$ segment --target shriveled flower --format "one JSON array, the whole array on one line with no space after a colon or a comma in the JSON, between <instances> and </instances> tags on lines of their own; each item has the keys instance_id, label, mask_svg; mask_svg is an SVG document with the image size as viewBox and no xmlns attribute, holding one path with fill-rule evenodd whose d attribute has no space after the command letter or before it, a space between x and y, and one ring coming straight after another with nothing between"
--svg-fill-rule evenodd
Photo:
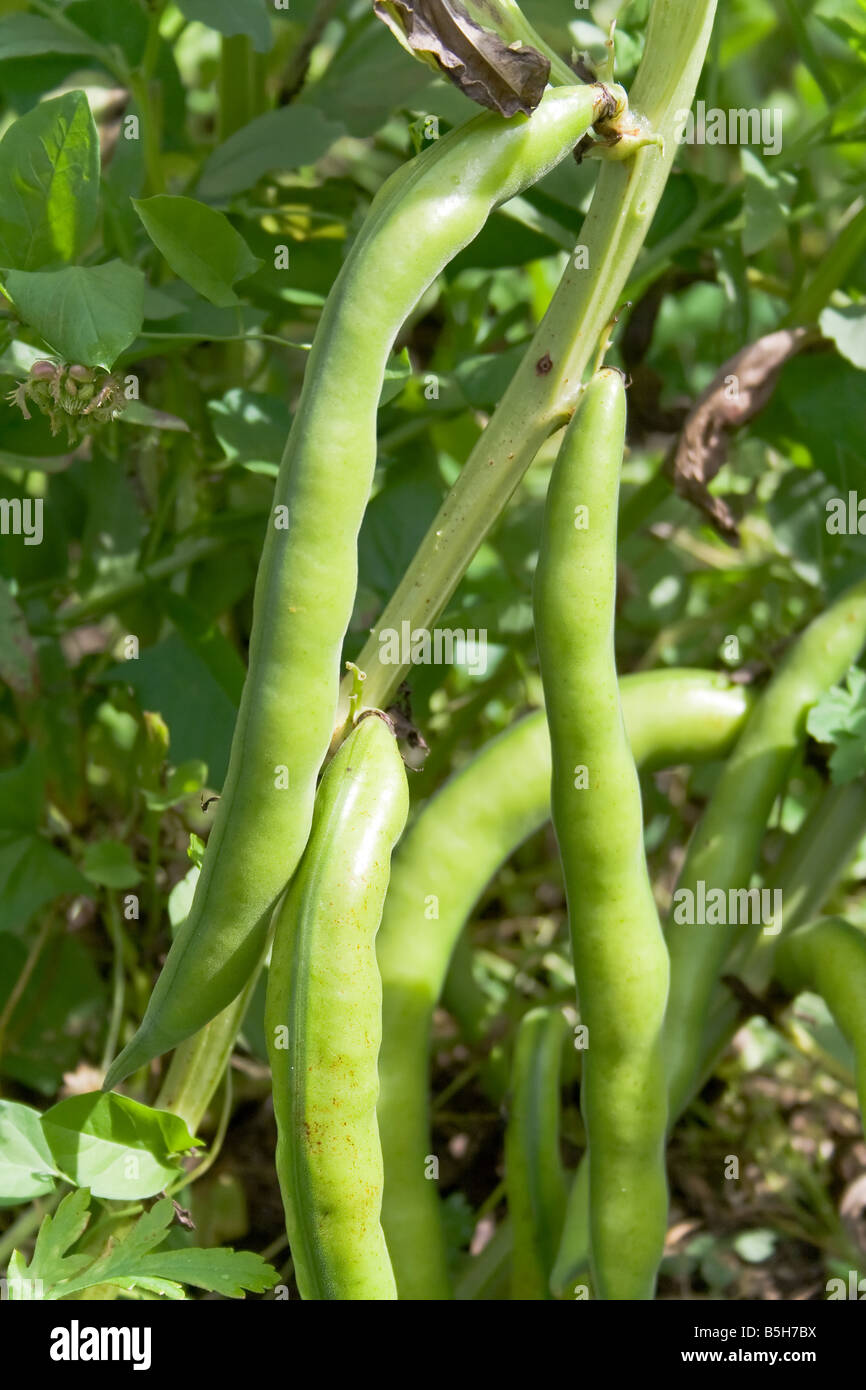
<instances>
[{"instance_id":1,"label":"shriveled flower","mask_svg":"<svg viewBox=\"0 0 866 1390\"><path fill-rule=\"evenodd\" d=\"M6 398L19 408L27 421L32 418L28 403L49 419L52 434L57 435L65 424L71 447L75 445L89 430L82 417L88 417L90 425L106 423L121 414L126 402L120 377L80 364L69 364L41 359L33 363L28 376Z\"/></svg>"}]
</instances>

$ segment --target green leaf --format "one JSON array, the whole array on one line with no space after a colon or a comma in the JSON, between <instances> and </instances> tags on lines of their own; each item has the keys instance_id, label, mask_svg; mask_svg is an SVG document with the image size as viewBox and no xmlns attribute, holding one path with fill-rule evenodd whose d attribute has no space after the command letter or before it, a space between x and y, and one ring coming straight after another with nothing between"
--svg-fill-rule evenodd
<instances>
[{"instance_id":1,"label":"green leaf","mask_svg":"<svg viewBox=\"0 0 866 1390\"><path fill-rule=\"evenodd\" d=\"M857 666L850 670L844 686L838 686L823 695L809 713L807 720L807 730L812 737L823 743L835 745L829 763L833 782L838 785L849 783L866 772L866 674Z\"/></svg>"},{"instance_id":2,"label":"green leaf","mask_svg":"<svg viewBox=\"0 0 866 1390\"><path fill-rule=\"evenodd\" d=\"M827 307L820 316L819 323L822 334L834 342L840 354L859 369L866 370L866 304L854 304L839 308Z\"/></svg>"},{"instance_id":3,"label":"green leaf","mask_svg":"<svg viewBox=\"0 0 866 1390\"><path fill-rule=\"evenodd\" d=\"M263 1292L277 1284L279 1275L256 1254L225 1249L157 1249L170 1235L175 1209L170 1198L163 1198L142 1214L134 1224L114 1237L102 1254L69 1254L70 1249L80 1238L89 1223L91 1194L83 1188L65 1197L54 1216L46 1216L39 1231L33 1256L29 1265L16 1252L9 1266L9 1298L28 1297L24 1281L40 1281L39 1297L52 1301L70 1298L92 1287L109 1285L130 1292L139 1290L176 1299L184 1297L179 1281L231 1297L241 1297L244 1291Z\"/></svg>"},{"instance_id":4,"label":"green leaf","mask_svg":"<svg viewBox=\"0 0 866 1390\"><path fill-rule=\"evenodd\" d=\"M0 26L0 61L47 54L69 54L95 57L101 59L103 51L98 43L82 32L60 27L48 19L24 14L5 15Z\"/></svg>"},{"instance_id":5,"label":"green leaf","mask_svg":"<svg viewBox=\"0 0 866 1390\"><path fill-rule=\"evenodd\" d=\"M526 344L507 347L499 352L467 357L461 361L455 369L454 377L468 404L477 409L489 409L497 403L503 394L526 351Z\"/></svg>"},{"instance_id":6,"label":"green leaf","mask_svg":"<svg viewBox=\"0 0 866 1390\"><path fill-rule=\"evenodd\" d=\"M19 695L31 695L35 693L37 678L36 652L23 615L6 582L0 576L0 679Z\"/></svg>"},{"instance_id":7,"label":"green leaf","mask_svg":"<svg viewBox=\"0 0 866 1390\"><path fill-rule=\"evenodd\" d=\"M141 881L141 874L136 865L129 846L112 839L105 839L89 844L83 857L82 870L85 876L93 883L115 889L131 888Z\"/></svg>"},{"instance_id":8,"label":"green leaf","mask_svg":"<svg viewBox=\"0 0 866 1390\"><path fill-rule=\"evenodd\" d=\"M46 1215L39 1230L32 1257L28 1265L18 1253L9 1266L11 1296L15 1298L20 1296L18 1280L42 1281L42 1297L53 1298L52 1289L56 1284L77 1274L92 1261L88 1255L68 1253L71 1247L80 1237L88 1225L90 1194L84 1188L65 1197L54 1214Z\"/></svg>"},{"instance_id":9,"label":"green leaf","mask_svg":"<svg viewBox=\"0 0 866 1390\"><path fill-rule=\"evenodd\" d=\"M149 236L176 274L211 303L220 307L229 307L240 303L231 286L257 271L262 262L252 255L245 241L223 214L194 199L179 196L157 195L148 199L132 201Z\"/></svg>"},{"instance_id":10,"label":"green leaf","mask_svg":"<svg viewBox=\"0 0 866 1390\"><path fill-rule=\"evenodd\" d=\"M154 1109L117 1094L98 1092L74 1097L57 1103L42 1116L42 1129L58 1168L68 1180L102 1198L130 1200L152 1196L166 1187L181 1171L175 1156L200 1144L178 1117L168 1112Z\"/></svg>"},{"instance_id":11,"label":"green leaf","mask_svg":"<svg viewBox=\"0 0 866 1390\"><path fill-rule=\"evenodd\" d=\"M69 859L40 836L0 832L0 931L21 932L40 908L64 895L86 891L87 883Z\"/></svg>"},{"instance_id":12,"label":"green leaf","mask_svg":"<svg viewBox=\"0 0 866 1390\"><path fill-rule=\"evenodd\" d=\"M72 92L44 102L14 122L0 142L0 265L10 269L32 270L72 261L81 254L97 223L100 170L98 135L84 92Z\"/></svg>"},{"instance_id":13,"label":"green leaf","mask_svg":"<svg viewBox=\"0 0 866 1390\"><path fill-rule=\"evenodd\" d=\"M400 395L412 375L412 366L407 349L405 347L398 353L392 354L388 360L385 371L378 406L382 408Z\"/></svg>"},{"instance_id":14,"label":"green leaf","mask_svg":"<svg viewBox=\"0 0 866 1390\"><path fill-rule=\"evenodd\" d=\"M130 67L134 68L141 60L148 38L148 15L139 0L64 0L65 18L71 21L97 44L107 45L122 52ZM161 75L157 69L156 77Z\"/></svg>"},{"instance_id":15,"label":"green leaf","mask_svg":"<svg viewBox=\"0 0 866 1390\"><path fill-rule=\"evenodd\" d=\"M155 354L177 349L178 343L171 336L177 333L191 342L241 340L245 335L259 333L266 324L268 313L245 304L219 308L195 293L189 286L178 280L171 283L171 292L183 305L180 313L155 324L147 324L148 333L155 336L139 340L135 350L140 355L144 352Z\"/></svg>"},{"instance_id":16,"label":"green leaf","mask_svg":"<svg viewBox=\"0 0 866 1390\"><path fill-rule=\"evenodd\" d=\"M81 1060L84 1030L96 1028L99 1014L104 1019L106 988L97 971L92 950L70 934L57 934L40 956L14 1005L6 1027L2 1064L2 1074L47 1096L54 1097L66 1071L74 1070ZM0 1010L9 1005L9 996L20 980L29 956L26 942L7 932L0 932Z\"/></svg>"},{"instance_id":17,"label":"green leaf","mask_svg":"<svg viewBox=\"0 0 866 1390\"><path fill-rule=\"evenodd\" d=\"M234 133L210 155L203 168L197 189L200 198L218 201L250 188L264 175L274 170L294 170L317 161L345 130L341 124L328 120L324 114L314 108L289 106L262 114Z\"/></svg>"},{"instance_id":18,"label":"green leaf","mask_svg":"<svg viewBox=\"0 0 866 1390\"><path fill-rule=\"evenodd\" d=\"M367 507L359 536L359 572L362 584L381 596L391 592L416 550L441 501L441 482L432 452L424 448L415 450L417 457L412 466L387 475L385 485Z\"/></svg>"},{"instance_id":19,"label":"green leaf","mask_svg":"<svg viewBox=\"0 0 866 1390\"><path fill-rule=\"evenodd\" d=\"M38 1111L17 1102L0 1100L0 1207L29 1202L54 1190L56 1169L41 1128L41 1118Z\"/></svg>"},{"instance_id":20,"label":"green leaf","mask_svg":"<svg viewBox=\"0 0 866 1390\"><path fill-rule=\"evenodd\" d=\"M143 788L143 793L146 804L150 810L162 812L180 803L199 792L205 786L208 770L206 764L197 760L191 760L171 770L164 788L154 791Z\"/></svg>"},{"instance_id":21,"label":"green leaf","mask_svg":"<svg viewBox=\"0 0 866 1390\"><path fill-rule=\"evenodd\" d=\"M279 1280L278 1273L257 1254L250 1252L236 1252L230 1249L211 1249L207 1250L191 1248L182 1250L166 1250L148 1256L141 1261L142 1271L188 1284L232 1298L242 1297L245 1291L260 1293L272 1288Z\"/></svg>"},{"instance_id":22,"label":"green leaf","mask_svg":"<svg viewBox=\"0 0 866 1390\"><path fill-rule=\"evenodd\" d=\"M354 25L320 80L308 84L296 104L300 107L316 107L331 120L339 120L354 137L365 138L375 133L395 110L405 107L427 110L421 93L432 86L435 77L425 64L415 61L394 39L391 33L370 15L370 23Z\"/></svg>"},{"instance_id":23,"label":"green leaf","mask_svg":"<svg viewBox=\"0 0 866 1390\"><path fill-rule=\"evenodd\" d=\"M89 366L98 366L110 371L118 357L136 339L142 323L144 276L140 270L117 260L98 266L72 267L52 272L11 271L7 278L7 288L20 315L64 361Z\"/></svg>"},{"instance_id":24,"label":"green leaf","mask_svg":"<svg viewBox=\"0 0 866 1390\"><path fill-rule=\"evenodd\" d=\"M264 0L177 0L178 7L187 19L197 21L214 29L227 36L244 35L249 37L256 52L269 53L273 43L269 14Z\"/></svg>"},{"instance_id":25,"label":"green leaf","mask_svg":"<svg viewBox=\"0 0 866 1390\"><path fill-rule=\"evenodd\" d=\"M168 896L167 909L173 936L188 915L191 908L195 890L200 873L200 863L203 858L204 844L199 838L191 835L191 841L197 841L199 860L173 888Z\"/></svg>"},{"instance_id":26,"label":"green leaf","mask_svg":"<svg viewBox=\"0 0 866 1390\"><path fill-rule=\"evenodd\" d=\"M773 1254L778 1241L778 1233L765 1227L760 1229L744 1232L734 1238L732 1242L733 1248L742 1260L750 1264L760 1264L770 1259Z\"/></svg>"},{"instance_id":27,"label":"green leaf","mask_svg":"<svg viewBox=\"0 0 866 1390\"><path fill-rule=\"evenodd\" d=\"M119 663L102 674L100 679L106 682L121 681L135 690L141 708L159 712L170 728L172 752L178 763L199 759L208 765L211 786L220 787L226 773L229 749L236 716L236 704L227 692L219 675L209 664L207 650L177 632L172 632L162 641L142 652L138 661Z\"/></svg>"},{"instance_id":28,"label":"green leaf","mask_svg":"<svg viewBox=\"0 0 866 1390\"><path fill-rule=\"evenodd\" d=\"M165 1240L174 1218L173 1204L169 1198L163 1198L139 1218L137 1222L102 1254L91 1262L84 1272L66 1282L63 1288L56 1291L56 1296L66 1296L97 1284L116 1283L127 1288L134 1288L142 1259Z\"/></svg>"},{"instance_id":29,"label":"green leaf","mask_svg":"<svg viewBox=\"0 0 866 1390\"><path fill-rule=\"evenodd\" d=\"M146 428L174 432L189 433L189 425L183 420L167 412L153 408L140 401L133 400L128 403L118 418L120 423L136 425Z\"/></svg>"},{"instance_id":30,"label":"green leaf","mask_svg":"<svg viewBox=\"0 0 866 1390\"><path fill-rule=\"evenodd\" d=\"M44 769L41 756L35 748L31 748L21 763L17 766L0 774L0 830L35 831L40 824L44 801Z\"/></svg>"},{"instance_id":31,"label":"green leaf","mask_svg":"<svg viewBox=\"0 0 866 1390\"><path fill-rule=\"evenodd\" d=\"M792 203L797 187L797 181L794 175L784 170L775 171L771 165L747 149L742 149L741 159L745 180L745 222L742 234L742 245L745 256L752 255L766 246L787 227Z\"/></svg>"},{"instance_id":32,"label":"green leaf","mask_svg":"<svg viewBox=\"0 0 866 1390\"><path fill-rule=\"evenodd\" d=\"M196 869L200 871L203 864L205 848L204 840L191 831L189 844L187 848L187 856L193 863Z\"/></svg>"},{"instance_id":33,"label":"green leaf","mask_svg":"<svg viewBox=\"0 0 866 1390\"><path fill-rule=\"evenodd\" d=\"M232 388L221 399L209 401L207 406L214 432L227 460L245 465L256 471L276 474L284 449L292 416L285 402L279 397L248 391L242 388Z\"/></svg>"},{"instance_id":34,"label":"green leaf","mask_svg":"<svg viewBox=\"0 0 866 1390\"><path fill-rule=\"evenodd\" d=\"M865 476L863 445L863 377L860 371L833 352L798 356L785 365L775 392L766 409L753 424L752 429L761 439L788 451L791 445L807 448L815 466L843 493L852 487L862 492Z\"/></svg>"}]
</instances>

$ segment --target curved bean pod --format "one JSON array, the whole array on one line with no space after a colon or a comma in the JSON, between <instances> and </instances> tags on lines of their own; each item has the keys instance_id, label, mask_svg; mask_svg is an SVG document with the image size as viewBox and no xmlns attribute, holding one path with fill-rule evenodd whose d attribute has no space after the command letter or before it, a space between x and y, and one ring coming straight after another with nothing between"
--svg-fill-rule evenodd
<instances>
[{"instance_id":1,"label":"curved bean pod","mask_svg":"<svg viewBox=\"0 0 866 1390\"><path fill-rule=\"evenodd\" d=\"M606 87L598 84L549 90L530 119L483 113L436 143L390 178L379 193L326 302L309 358L300 399L281 464L256 586L248 672L235 729L227 776L190 914L171 948L138 1032L109 1069L104 1086L110 1088L155 1056L177 1045L227 1006L245 984L262 949L273 907L296 867L309 835L317 776L330 743L336 714L342 645L354 602L357 578L357 536L370 491L376 459L376 414L387 360L394 338L419 299L454 256L477 235L493 209L538 180L561 160L614 101Z\"/></svg>"},{"instance_id":2,"label":"curved bean pod","mask_svg":"<svg viewBox=\"0 0 866 1390\"><path fill-rule=\"evenodd\" d=\"M797 748L803 742L807 714L823 692L841 680L866 644L866 579L846 591L797 638L759 700L719 780L690 843L677 888L697 894L701 883L708 889L749 889L774 801L782 789ZM665 1045L671 1115L679 1114L693 1089L702 1061L701 1041L715 986L727 957L737 940L730 926L677 922L672 915L666 930L671 962L671 986L665 1028Z\"/></svg>"},{"instance_id":3,"label":"curved bean pod","mask_svg":"<svg viewBox=\"0 0 866 1390\"><path fill-rule=\"evenodd\" d=\"M590 1253L595 1294L602 1299L652 1299L668 1221L665 1142L667 1107L661 1036L668 988L668 958L645 858L640 786L622 715L615 667L614 636L618 491L625 436L625 386L620 372L606 368L592 378L564 439L551 479L534 594L536 634L552 747L552 811L565 878L572 949L582 1022L589 1031L580 1092L589 1150Z\"/></svg>"},{"instance_id":4,"label":"curved bean pod","mask_svg":"<svg viewBox=\"0 0 866 1390\"><path fill-rule=\"evenodd\" d=\"M819 994L824 999L840 1030L854 1050L858 1098L862 1123L866 1132L866 935L842 918L825 918L797 928L780 942L774 969L780 983L793 995L806 990Z\"/></svg>"},{"instance_id":5,"label":"curved bean pod","mask_svg":"<svg viewBox=\"0 0 866 1390\"><path fill-rule=\"evenodd\" d=\"M310 840L278 918L266 1001L266 1032L273 1077L274 1105L278 1129L277 1166L298 1287L304 1299L355 1300L396 1298L396 1288L381 1226L382 1160L376 1117L378 1052L381 1035L381 986L374 946L390 871L390 855L409 811L406 775L392 730L375 714L360 720L326 771L317 800Z\"/></svg>"},{"instance_id":6,"label":"curved bean pod","mask_svg":"<svg viewBox=\"0 0 866 1390\"><path fill-rule=\"evenodd\" d=\"M682 1022L691 989L702 989L702 971L706 966L706 948L699 934L712 932L710 927L677 928L668 924L668 938L671 943L671 990L666 1021L667 1056L679 1061L680 1070L669 1077L669 1123L672 1127L709 1075L740 1023L740 1003L713 978L710 982L710 1005L704 1015L695 1014L687 1025ZM768 883L782 893L784 931L800 924L805 907L818 911L852 856L863 831L864 793L860 785L830 788L795 838ZM758 763L747 793L740 798L726 768L713 797L724 797L729 821L718 818L715 857L702 859L703 873L728 873L733 862L748 876L757 861L767 822L752 811L755 796L763 797L764 816L768 819L773 799L782 790L791 752L776 759L766 758ZM551 1280L554 1293L563 1293L583 1272L588 1260L587 1165L583 1158L570 1192L560 1249ZM741 973L756 996L764 993L773 973L774 961L786 938L760 936L755 929L730 940L737 953L731 970ZM862 630L861 600L854 589L817 622L824 624L827 639L841 623L840 639L855 645ZM730 763L739 763L741 779L749 768L740 751L751 721ZM681 1036L673 1034L675 1013L680 1015ZM803 696L794 682L788 689L795 700ZM813 646L805 658L805 669L816 654ZM689 866L689 855L679 883L682 887ZM800 638L789 655L794 661ZM796 704L788 716L796 721ZM761 786L761 771L767 776L766 785Z\"/></svg>"},{"instance_id":7,"label":"curved bean pod","mask_svg":"<svg viewBox=\"0 0 866 1390\"><path fill-rule=\"evenodd\" d=\"M558 1246L566 1205L568 1186L559 1148L561 1067L564 1043L569 1033L568 1021L559 1009L542 1007L529 1010L520 1021L513 1057L511 1102L505 1138L506 1189L512 1229L511 1298L519 1301L549 1299L549 1277Z\"/></svg>"},{"instance_id":8,"label":"curved bean pod","mask_svg":"<svg viewBox=\"0 0 866 1390\"><path fill-rule=\"evenodd\" d=\"M488 744L438 791L409 827L396 852L376 949L384 987L379 1116L385 1164L383 1220L401 1299L450 1299L451 1289L439 1201L435 1183L424 1176L430 1148L429 1071L432 1018L458 938L475 902L503 862L550 817L551 744L543 709L518 721ZM725 756L742 728L753 698L750 691L721 674L697 670L661 670L622 677L621 687L623 711L634 756L642 767L701 762Z\"/></svg>"}]
</instances>

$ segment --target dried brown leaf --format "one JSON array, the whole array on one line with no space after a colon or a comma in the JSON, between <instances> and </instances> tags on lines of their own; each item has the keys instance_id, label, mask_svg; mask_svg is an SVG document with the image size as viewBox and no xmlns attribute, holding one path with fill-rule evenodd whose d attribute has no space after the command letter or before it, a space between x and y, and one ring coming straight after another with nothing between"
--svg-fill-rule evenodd
<instances>
[{"instance_id":1,"label":"dried brown leaf","mask_svg":"<svg viewBox=\"0 0 866 1390\"><path fill-rule=\"evenodd\" d=\"M723 365L692 409L681 432L669 466L677 492L698 507L725 538L737 544L740 538L733 515L725 500L709 495L708 486L727 460L730 434L760 413L771 397L784 364L817 338L814 331L806 328L778 329L743 348Z\"/></svg>"},{"instance_id":2,"label":"dried brown leaf","mask_svg":"<svg viewBox=\"0 0 866 1390\"><path fill-rule=\"evenodd\" d=\"M510 44L497 32L478 23L457 0L376 0L374 10L407 50L445 76L474 102L508 117L520 112L529 115L539 103L550 74L550 60L528 44ZM476 3L475 8L496 21L498 16L495 5Z\"/></svg>"}]
</instances>

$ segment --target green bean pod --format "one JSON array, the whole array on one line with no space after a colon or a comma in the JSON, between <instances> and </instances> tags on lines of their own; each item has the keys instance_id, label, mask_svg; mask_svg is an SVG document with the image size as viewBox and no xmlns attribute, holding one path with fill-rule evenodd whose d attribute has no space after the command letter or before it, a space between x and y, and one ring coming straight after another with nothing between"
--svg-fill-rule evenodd
<instances>
[{"instance_id":1,"label":"green bean pod","mask_svg":"<svg viewBox=\"0 0 866 1390\"><path fill-rule=\"evenodd\" d=\"M796 929L779 944L775 965L778 981L793 995L807 990L822 996L839 1028L854 1051L858 1100L862 1123L866 1132L866 935L844 919L834 917L821 919Z\"/></svg>"},{"instance_id":2,"label":"green bean pod","mask_svg":"<svg viewBox=\"0 0 866 1390\"><path fill-rule=\"evenodd\" d=\"M798 636L756 705L716 787L690 843L677 888L697 895L699 889L748 890L759 859L760 850L774 801L781 792L798 747L804 739L807 714L822 694L842 679L866 643L866 581L862 581L845 592ZM678 1115L692 1092L702 1063L702 1035L710 1011L713 992L728 955L738 941L730 925L677 922L672 912L666 930L671 966L671 987L665 1027L665 1045L671 1115Z\"/></svg>"},{"instance_id":3,"label":"green bean pod","mask_svg":"<svg viewBox=\"0 0 866 1390\"><path fill-rule=\"evenodd\" d=\"M591 379L561 447L550 483L535 590L536 633L552 747L552 813L563 866L581 1020L588 1032L580 1100L588 1136L591 1264L595 1294L602 1299L652 1299L668 1220L665 1162L666 1094L661 1035L668 987L668 959L645 859L640 786L623 719L615 668L614 633L618 489L625 434L625 387L620 373L606 368Z\"/></svg>"},{"instance_id":4,"label":"green bean pod","mask_svg":"<svg viewBox=\"0 0 866 1390\"><path fill-rule=\"evenodd\" d=\"M820 910L847 867L866 828L866 790L860 783L825 789L768 879L769 886L782 892L785 934L793 931ZM572 1183L560 1247L551 1280L552 1290L559 1295L569 1289L587 1266L589 1248L588 1229L587 1166L583 1158ZM743 1019L741 1001L720 983L714 1004L702 1030L700 1065L689 1091L681 1094L676 1111L669 1111L669 1129L714 1070ZM757 999L765 993L773 975L777 955L787 937L761 936L759 941L744 939L735 958L726 967L731 973L740 976Z\"/></svg>"},{"instance_id":5,"label":"green bean pod","mask_svg":"<svg viewBox=\"0 0 866 1390\"><path fill-rule=\"evenodd\" d=\"M384 987L379 1116L385 1164L384 1224L401 1300L450 1299L451 1287L439 1200L432 1177L429 1099L430 1040L433 1014L460 934L475 902L503 862L550 818L551 745L543 709L521 719L479 751L466 766L446 782L414 820L396 851L376 950ZM634 757L643 768L702 762L726 756L742 727L753 699L750 691L720 673L677 669L627 675L620 681L623 712Z\"/></svg>"},{"instance_id":6,"label":"green bean pod","mask_svg":"<svg viewBox=\"0 0 866 1390\"><path fill-rule=\"evenodd\" d=\"M695 888L700 879L710 887L747 888L758 860L773 802L783 789L790 764L804 736L806 716L821 692L841 680L866 640L866 584L860 583L849 590L797 638L775 677L757 701L692 839L677 888ZM759 994L767 987L773 959L786 938L764 938L754 954L755 932L732 934L729 926L687 925L668 921L666 933L670 951L671 983L665 1026L665 1046L669 1093L669 1123L674 1125L736 1029L740 1008L728 991L713 1003L719 977L731 947L742 953L747 982ZM804 902L819 906L822 895L829 892L853 852L861 794L858 788L835 789L817 825L791 849L799 858L795 874L788 856L769 883L782 892L783 930L799 922ZM584 1267L588 1256L585 1165L583 1161L570 1193L560 1251L551 1281L555 1292L566 1290ZM837 802L850 814L851 825L832 827ZM819 828L818 843L811 841Z\"/></svg>"},{"instance_id":7,"label":"green bean pod","mask_svg":"<svg viewBox=\"0 0 866 1390\"><path fill-rule=\"evenodd\" d=\"M563 1049L570 1028L560 1009L540 1007L528 1011L521 1020L514 1049L510 1106L505 1138L505 1166L507 1199L512 1228L511 1298L520 1301L549 1299L549 1280L560 1237L565 1211L568 1187L560 1152L560 1093Z\"/></svg>"},{"instance_id":8,"label":"green bean pod","mask_svg":"<svg viewBox=\"0 0 866 1390\"><path fill-rule=\"evenodd\" d=\"M764 883L767 888L780 894L783 905L783 929L786 934L818 917L848 867L866 831L866 783L861 781L842 785L826 785L819 794ZM694 1088L697 1092L714 1071L724 1051L743 1020L742 1000L734 996L726 984L720 982L703 1033L701 1070ZM783 937L750 931L740 940L731 959L726 964L726 973L741 979L753 996L761 999L773 977L776 952Z\"/></svg>"},{"instance_id":9,"label":"green bean pod","mask_svg":"<svg viewBox=\"0 0 866 1390\"><path fill-rule=\"evenodd\" d=\"M483 113L437 142L384 183L326 302L309 358L302 392L280 468L256 586L248 672L235 729L228 771L191 911L171 948L139 1030L109 1070L104 1086L109 1089L155 1056L177 1045L227 1006L245 984L262 949L274 904L296 868L309 833L317 777L331 739L336 715L342 645L353 607L357 580L357 536L371 488L376 458L376 414L388 355L399 330L423 294L454 256L478 234L492 210L541 178L561 160L614 101L606 87L596 84L548 90L531 118Z\"/></svg>"},{"instance_id":10,"label":"green bean pod","mask_svg":"<svg viewBox=\"0 0 866 1390\"><path fill-rule=\"evenodd\" d=\"M327 769L317 799L310 841L278 917L266 1000L266 1032L273 1077L274 1106L278 1130L277 1167L298 1288L305 1300L384 1300L396 1298L395 1283L380 1221L383 1175L376 1111L378 1088L377 1060L381 1036L381 982L375 956L375 940L389 877L391 853L409 812L406 775L393 733L382 717L362 717Z\"/></svg>"}]
</instances>

